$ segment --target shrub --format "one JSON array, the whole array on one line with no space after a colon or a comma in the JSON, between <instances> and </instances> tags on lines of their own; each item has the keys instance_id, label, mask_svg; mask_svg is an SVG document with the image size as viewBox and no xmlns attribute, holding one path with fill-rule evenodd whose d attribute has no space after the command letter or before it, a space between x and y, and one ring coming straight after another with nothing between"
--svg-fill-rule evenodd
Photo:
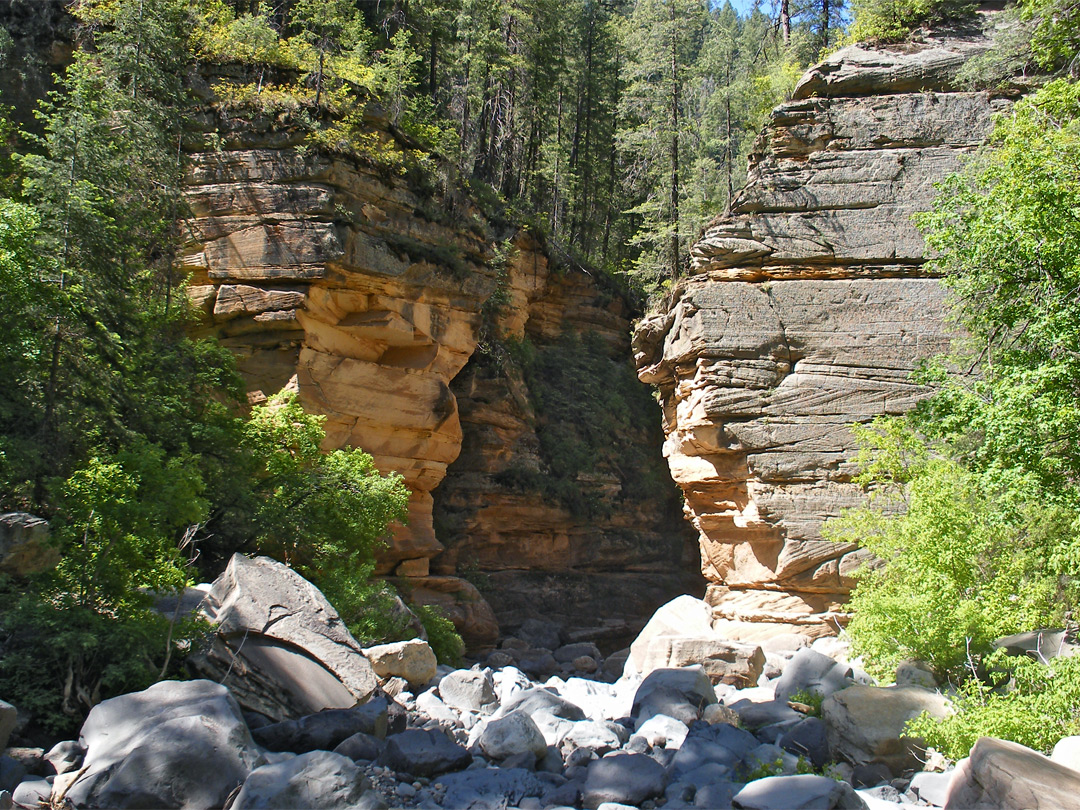
<instances>
[{"instance_id":1,"label":"shrub","mask_svg":"<svg viewBox=\"0 0 1080 810\"><path fill-rule=\"evenodd\" d=\"M943 720L924 715L910 722L907 727L908 733L918 736L950 758L957 759L966 756L979 737L986 736L1010 740L1048 754L1061 737L1080 733L1080 656L1051 659L1048 665L1031 659L1008 657L1000 651L984 661L995 677L996 684L988 684L977 678L971 678L962 685L954 701L957 712Z\"/></svg>"},{"instance_id":2,"label":"shrub","mask_svg":"<svg viewBox=\"0 0 1080 810\"><path fill-rule=\"evenodd\" d=\"M460 666L465 650L465 646L452 621L444 615L438 607L433 605L422 605L414 609L423 624L428 637L428 641L439 662L451 666Z\"/></svg>"},{"instance_id":3,"label":"shrub","mask_svg":"<svg viewBox=\"0 0 1080 810\"><path fill-rule=\"evenodd\" d=\"M973 13L974 6L955 0L853 0L852 8L854 20L848 37L853 41L898 42L904 40L917 28L923 25L947 19L965 16Z\"/></svg>"}]
</instances>

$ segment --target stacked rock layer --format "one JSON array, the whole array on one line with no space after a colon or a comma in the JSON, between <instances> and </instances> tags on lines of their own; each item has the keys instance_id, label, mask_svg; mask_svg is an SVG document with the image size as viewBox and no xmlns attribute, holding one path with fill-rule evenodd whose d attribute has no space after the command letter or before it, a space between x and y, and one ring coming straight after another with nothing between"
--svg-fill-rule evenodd
<instances>
[{"instance_id":1,"label":"stacked rock layer","mask_svg":"<svg viewBox=\"0 0 1080 810\"><path fill-rule=\"evenodd\" d=\"M493 644L501 622L514 624L554 603L564 613L547 617L567 621L573 612L568 589L580 588L582 580L648 570L650 581L606 589L627 594L589 614L586 625L602 626L609 615L624 632L637 631L655 608L685 588L687 538L665 504L648 505L621 519L645 539L616 550L611 559L579 550L604 547L610 532L591 530L529 489L514 491L491 512L489 475L520 459L520 447L537 441L527 387L510 390L504 373L488 392L473 369L493 352L477 351L482 339L495 346L527 335L553 340L564 331L591 332L610 361L628 367L630 308L579 268L550 271L543 247L526 233L501 233L462 195L439 196L424 181L395 170L305 148L305 136L281 114L275 117L220 108L209 113L192 139L187 190L190 234L181 260L192 276L190 293L206 334L214 334L237 355L253 405L286 387L296 391L305 409L325 416L326 448L360 447L371 454L382 473L399 472L412 493L407 525L398 527L375 572L394 579L412 601L442 606L474 650ZM508 586L529 611L497 603L498 618L476 587L457 575L458 553L443 554L435 571L430 562L444 550L433 524L434 495L465 441L468 457L459 472L448 538L470 546L462 562L525 575ZM373 109L364 132L390 153L405 148ZM529 569L544 570L556 579L528 576ZM463 421L458 398L464 396L467 412ZM655 456L662 471L657 434Z\"/></svg>"},{"instance_id":2,"label":"stacked rock layer","mask_svg":"<svg viewBox=\"0 0 1080 810\"><path fill-rule=\"evenodd\" d=\"M845 620L843 605L865 553L821 538L822 522L863 501L849 462L857 449L849 425L910 410L927 392L909 379L919 361L949 349L942 286L923 271L927 250L912 216L931 207L935 186L988 136L994 113L1008 107L1007 100L957 89L957 69L989 45L980 30L935 36L894 48L847 47L806 73L790 101L775 109L752 156L748 180L728 214L713 222L692 250L690 275L677 286L668 311L646 318L635 331L634 350L640 379L657 387L662 397L666 456L673 476L685 494L685 513L699 533L702 563L717 628L732 638L752 639L795 629L815 635L835 632Z\"/></svg>"}]
</instances>

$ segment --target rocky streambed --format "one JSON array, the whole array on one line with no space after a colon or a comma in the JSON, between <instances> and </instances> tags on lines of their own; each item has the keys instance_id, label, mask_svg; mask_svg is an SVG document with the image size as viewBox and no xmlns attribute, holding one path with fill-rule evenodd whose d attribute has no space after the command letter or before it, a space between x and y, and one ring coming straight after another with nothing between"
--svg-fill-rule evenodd
<instances>
[{"instance_id":1,"label":"rocky streambed","mask_svg":"<svg viewBox=\"0 0 1080 810\"><path fill-rule=\"evenodd\" d=\"M347 653L351 637L338 633L336 666L346 690L369 690L365 696L332 706L339 693L322 689L323 707L309 712L320 694L312 672L330 672L310 632L308 649L277 639L312 668L274 668L271 639L275 626L340 629L340 621L314 588L276 562L238 558L203 597L202 611L233 618L218 627L216 643L236 633L242 615L259 622L259 598L272 595L276 616L244 633L253 647L236 649L225 678L168 681L102 702L91 711L78 737L48 750L11 747L0 760L0 802L4 807L243 808L619 808L895 808L907 806L1022 808L1069 808L1080 793L1080 738L1065 738L1051 759L1012 743L985 738L955 767L902 734L905 722L925 711L943 717L951 708L928 672L916 665L901 666L894 685L879 686L848 659L844 640L789 634L758 645L727 641L707 629L708 608L703 601L684 596L660 609L630 649L605 657L589 642L562 644L558 626L535 620L468 669L438 666L430 646L420 638ZM6 704L0 710L0 736L9 737L19 712ZM264 700L269 685L294 697L273 704ZM297 705L295 695L306 694L307 708Z\"/></svg>"}]
</instances>

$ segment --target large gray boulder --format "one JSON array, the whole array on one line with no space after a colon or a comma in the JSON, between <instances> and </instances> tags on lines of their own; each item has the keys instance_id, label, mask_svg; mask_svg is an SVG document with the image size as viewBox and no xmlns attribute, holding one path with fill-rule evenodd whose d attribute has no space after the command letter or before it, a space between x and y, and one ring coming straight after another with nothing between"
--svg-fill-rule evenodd
<instances>
[{"instance_id":1,"label":"large gray boulder","mask_svg":"<svg viewBox=\"0 0 1080 810\"><path fill-rule=\"evenodd\" d=\"M547 743L540 729L530 716L523 711L517 710L488 722L478 740L479 749L489 758L495 760L502 760L521 754L532 754L534 761L542 759L547 754Z\"/></svg>"},{"instance_id":2,"label":"large gray boulder","mask_svg":"<svg viewBox=\"0 0 1080 810\"><path fill-rule=\"evenodd\" d=\"M447 705L456 709L474 712L492 712L496 708L497 699L492 679L488 673L475 670L457 670L447 674L440 680L438 689L442 701Z\"/></svg>"},{"instance_id":3,"label":"large gray boulder","mask_svg":"<svg viewBox=\"0 0 1080 810\"><path fill-rule=\"evenodd\" d=\"M315 750L332 750L354 734L363 733L380 739L386 737L389 721L387 700L380 696L361 706L350 709L331 709L297 719L266 725L253 731L252 736L257 743L272 751L285 751L300 754Z\"/></svg>"},{"instance_id":4,"label":"large gray boulder","mask_svg":"<svg viewBox=\"0 0 1080 810\"><path fill-rule=\"evenodd\" d=\"M945 804L946 810L1075 810L1080 804L1080 772L1069 769L1032 750L1013 742L983 736L972 748L969 758L960 761L953 775Z\"/></svg>"},{"instance_id":5,"label":"large gray boulder","mask_svg":"<svg viewBox=\"0 0 1080 810\"><path fill-rule=\"evenodd\" d=\"M866 805L849 784L823 776L807 774L769 777L751 782L735 795L732 800L733 807L743 810L866 810Z\"/></svg>"},{"instance_id":6,"label":"large gray boulder","mask_svg":"<svg viewBox=\"0 0 1080 810\"><path fill-rule=\"evenodd\" d=\"M775 684L775 700L786 701L801 692L824 698L838 691L854 684L851 667L840 663L827 656L808 648L798 650L785 666L782 674Z\"/></svg>"},{"instance_id":7,"label":"large gray boulder","mask_svg":"<svg viewBox=\"0 0 1080 810\"><path fill-rule=\"evenodd\" d=\"M77 807L153 807L204 810L222 807L230 793L267 760L252 739L235 699L224 686L204 679L186 682L164 681L138 692L103 701L91 710L80 732L80 741L87 749L81 775L67 787L66 797Z\"/></svg>"},{"instance_id":8,"label":"large gray boulder","mask_svg":"<svg viewBox=\"0 0 1080 810\"><path fill-rule=\"evenodd\" d=\"M869 763L883 763L897 776L905 769L921 766L917 755L923 747L922 741L906 737L904 731L906 723L926 712L937 718L944 718L952 711L947 699L938 693L919 687L877 687L856 685L835 693L822 703L822 714L830 750L835 757L844 759L856 766Z\"/></svg>"},{"instance_id":9,"label":"large gray boulder","mask_svg":"<svg viewBox=\"0 0 1080 810\"><path fill-rule=\"evenodd\" d=\"M663 767L653 759L641 754L619 754L592 761L589 765L584 788L582 792L584 807L594 809L607 802L634 805L639 805L645 801L662 795L667 783L666 773Z\"/></svg>"},{"instance_id":10,"label":"large gray boulder","mask_svg":"<svg viewBox=\"0 0 1080 810\"><path fill-rule=\"evenodd\" d=\"M447 735L439 731L432 731L420 729L409 729L401 733L390 736L379 758L380 764L417 776L426 777L464 768L470 764L472 757L468 750L452 741Z\"/></svg>"},{"instance_id":11,"label":"large gray boulder","mask_svg":"<svg viewBox=\"0 0 1080 810\"><path fill-rule=\"evenodd\" d=\"M348 758L328 751L313 751L279 762L262 766L251 772L229 810L294 810L301 807L307 810L373 810L386 807L377 793L373 792L359 768Z\"/></svg>"},{"instance_id":12,"label":"large gray boulder","mask_svg":"<svg viewBox=\"0 0 1080 810\"><path fill-rule=\"evenodd\" d=\"M223 574L216 579L203 604L204 615L218 627L209 651L190 658L194 670L229 687L244 708L278 721L300 717L331 708L347 708L367 700L379 684L370 663L328 600L309 582L287 566L265 557L251 558L236 553Z\"/></svg>"},{"instance_id":13,"label":"large gray boulder","mask_svg":"<svg viewBox=\"0 0 1080 810\"><path fill-rule=\"evenodd\" d=\"M631 715L639 726L655 715L663 714L689 724L701 718L705 706L718 703L710 679L700 665L674 669L657 669L650 673L638 687L633 700Z\"/></svg>"}]
</instances>

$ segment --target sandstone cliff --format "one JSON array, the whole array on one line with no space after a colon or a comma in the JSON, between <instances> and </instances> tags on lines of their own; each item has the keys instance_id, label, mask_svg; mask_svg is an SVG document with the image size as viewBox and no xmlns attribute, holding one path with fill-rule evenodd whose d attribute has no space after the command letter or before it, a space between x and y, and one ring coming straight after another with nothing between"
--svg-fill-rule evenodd
<instances>
[{"instance_id":1,"label":"sandstone cliff","mask_svg":"<svg viewBox=\"0 0 1080 810\"><path fill-rule=\"evenodd\" d=\"M309 150L287 111L252 116L218 107L200 123L204 136L194 136L187 195L192 215L183 263L192 274L191 295L204 320L204 328L236 353L253 402L291 385L307 409L326 415L327 447L358 446L372 454L380 471L401 473L412 492L408 525L397 529L377 571L391 578L417 602L442 604L473 649L491 645L498 632L497 620L513 625L525 615L558 603L560 619L587 608L591 627L611 617L620 628L639 627L665 598L683 589L680 521L670 516L670 502L627 508L620 503L618 481L597 497L608 505L610 528L598 528L543 500L542 476L511 488L490 486L485 477L511 466L536 432L527 386L502 373L485 380L484 364L504 349L502 341L534 334L550 342L565 332L597 333L595 349L633 379L627 360L631 312L623 301L579 268L553 273L539 243L522 233L497 252L504 235L464 198L442 199L420 178L373 163ZM436 537L432 503L463 444L466 452L445 502L446 538ZM627 598L573 606L569 595L587 579L599 593L619 592L629 580ZM492 575L494 612L474 586L457 576L459 563ZM390 151L404 148L376 113L369 117L369 134ZM643 463L663 475L658 434ZM538 572L574 574L573 588L548 583ZM609 445L650 439L641 432L601 437ZM433 571L430 560L443 551L443 538L453 545ZM482 337L488 352L470 365ZM523 577L504 582L506 569L519 570ZM646 569L656 581L643 589Z\"/></svg>"},{"instance_id":2,"label":"sandstone cliff","mask_svg":"<svg viewBox=\"0 0 1080 810\"><path fill-rule=\"evenodd\" d=\"M927 392L908 381L917 361L948 349L941 285L922 271L926 250L911 215L930 207L934 183L953 170L988 134L993 113L1009 103L982 92L961 92L954 81L959 66L988 46L979 24L971 30L928 36L921 42L888 48L849 46L806 73L791 100L774 110L751 159L748 181L730 213L711 224L692 251L690 276L680 283L667 311L644 320L635 332L634 351L640 379L658 387L664 410L665 457L686 498L685 513L699 533L702 564L718 628L733 638L754 638L794 629L816 635L835 631L844 620L842 604L863 553L821 539L822 521L861 501L848 461L856 449L848 425L909 410Z\"/></svg>"}]
</instances>

